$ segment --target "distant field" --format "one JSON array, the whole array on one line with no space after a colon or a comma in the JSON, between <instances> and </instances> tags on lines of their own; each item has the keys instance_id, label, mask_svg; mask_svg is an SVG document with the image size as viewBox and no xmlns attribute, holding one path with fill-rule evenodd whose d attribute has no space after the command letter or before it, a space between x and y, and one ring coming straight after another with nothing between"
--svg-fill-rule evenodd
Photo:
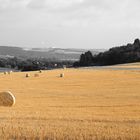
<instances>
[{"instance_id":1,"label":"distant field","mask_svg":"<svg viewBox=\"0 0 140 140\"><path fill-rule=\"evenodd\" d=\"M8 139L15 140L19 139L26 140L64 140L131 140L140 140L140 70L123 70L101 69L100 70L94 69L67 69L65 70L61 70L43 71L39 77L34 77L35 72L30 72L30 78L25 78L26 73L16 72L9 75L0 74L0 90L5 91L10 90L16 97L16 104L12 108L0 107L0 139ZM59 77L60 73L64 73L66 77L62 78Z\"/></svg>"},{"instance_id":2,"label":"distant field","mask_svg":"<svg viewBox=\"0 0 140 140\"><path fill-rule=\"evenodd\" d=\"M0 72L8 71L12 71L10 70L14 71L18 71L19 70L15 70L10 68L4 68L0 67Z\"/></svg>"}]
</instances>

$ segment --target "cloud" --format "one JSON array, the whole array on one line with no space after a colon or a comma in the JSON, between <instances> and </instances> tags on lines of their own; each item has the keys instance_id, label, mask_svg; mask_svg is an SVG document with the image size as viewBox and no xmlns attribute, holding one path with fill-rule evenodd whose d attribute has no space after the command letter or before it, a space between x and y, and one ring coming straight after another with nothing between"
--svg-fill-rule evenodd
<instances>
[{"instance_id":1,"label":"cloud","mask_svg":"<svg viewBox=\"0 0 140 140\"><path fill-rule=\"evenodd\" d=\"M104 26L128 26L140 26L139 23L140 10L139 6L140 2L139 0L106 0L0 0L0 8L1 12L0 14L8 13L9 11L9 14L0 18L0 20L7 19L10 23L10 20L14 20L10 17L16 17L15 20L21 20L21 16L23 18L24 22L29 24L34 23L41 25L42 24L45 26L44 24L49 24L53 26L63 27L64 26L78 26L76 27L81 26L87 27L85 26L91 26L91 27L99 25Z\"/></svg>"},{"instance_id":2,"label":"cloud","mask_svg":"<svg viewBox=\"0 0 140 140\"><path fill-rule=\"evenodd\" d=\"M44 24L48 25L48 24L52 26L52 28L61 28L69 26L70 27L86 27L91 26L89 27L94 28L96 26L102 26L106 27L111 28L130 26L140 26L139 22L140 22L139 18L140 14L139 4L140 4L139 0L117 0L119 1L113 0L25 0L26 4L24 1L23 5L26 6L29 11L30 12L34 12L34 14L31 19L36 22L40 22L39 25L43 24L45 26ZM21 3L20 1L18 5L22 4ZM14 0L17 1L19 0Z\"/></svg>"},{"instance_id":3,"label":"cloud","mask_svg":"<svg viewBox=\"0 0 140 140\"><path fill-rule=\"evenodd\" d=\"M136 26L136 23L139 27L140 19L139 21L140 11L140 7L139 9L140 1L138 0L117 0L119 1L113 0L84 0L83 2L78 5L76 5L72 7L67 8L67 12L69 9L70 16L67 17L72 19L73 17L75 21L76 17L78 21L78 19L79 19L84 22L87 22L87 25L93 25L97 23L98 25L114 27L119 26Z\"/></svg>"},{"instance_id":4,"label":"cloud","mask_svg":"<svg viewBox=\"0 0 140 140\"><path fill-rule=\"evenodd\" d=\"M38 9L45 8L52 9L56 9L68 7L73 5L79 3L83 2L85 0L40 0L42 1L38 0L31 0L29 4L28 3L28 7Z\"/></svg>"},{"instance_id":5,"label":"cloud","mask_svg":"<svg viewBox=\"0 0 140 140\"><path fill-rule=\"evenodd\" d=\"M34 9L39 9L46 8L46 0L31 0L27 6L28 7Z\"/></svg>"},{"instance_id":6,"label":"cloud","mask_svg":"<svg viewBox=\"0 0 140 140\"><path fill-rule=\"evenodd\" d=\"M19 8L25 8L28 4L30 1L31 0L0 0L0 10L5 10L9 9L10 11L10 9Z\"/></svg>"},{"instance_id":7,"label":"cloud","mask_svg":"<svg viewBox=\"0 0 140 140\"><path fill-rule=\"evenodd\" d=\"M140 7L139 9L140 1L138 0L0 0L0 36L1 34L0 44L12 44L16 44L20 46L29 46L36 47L40 46L41 41L43 46L45 42L49 42L57 47L92 47L96 48L101 47L112 47L119 43L123 43L124 40L129 42L132 38L132 40L139 35L140 37L139 27L140 29Z\"/></svg>"},{"instance_id":8,"label":"cloud","mask_svg":"<svg viewBox=\"0 0 140 140\"><path fill-rule=\"evenodd\" d=\"M95 33L98 34L98 39L102 33L102 36L109 34L114 31L119 32L124 31L124 30L128 32L129 29L140 29L140 7L139 9L140 1L138 0L82 0L0 0L0 21L1 23L0 28L7 32L7 27L10 33L10 29L20 30L24 32L24 30L32 32L36 30L41 30L39 35L47 30L50 30L54 33L51 37L56 36L55 33L59 35L64 33L61 32L65 31L63 38L71 32L73 31L71 38L77 33L80 37L79 31L84 31L88 38L92 41L92 37ZM34 34L33 32L28 34ZM46 34L48 33L43 33ZM57 36L56 39L57 41Z\"/></svg>"}]
</instances>

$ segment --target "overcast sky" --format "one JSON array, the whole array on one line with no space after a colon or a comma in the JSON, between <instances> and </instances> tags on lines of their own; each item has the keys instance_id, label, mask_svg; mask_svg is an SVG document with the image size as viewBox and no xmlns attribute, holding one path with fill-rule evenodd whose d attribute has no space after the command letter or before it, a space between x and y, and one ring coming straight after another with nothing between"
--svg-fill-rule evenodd
<instances>
[{"instance_id":1,"label":"overcast sky","mask_svg":"<svg viewBox=\"0 0 140 140\"><path fill-rule=\"evenodd\" d=\"M73 48L108 48L133 42L134 39L140 37L140 0L0 0L0 45L7 45L25 47L50 47Z\"/></svg>"}]
</instances>

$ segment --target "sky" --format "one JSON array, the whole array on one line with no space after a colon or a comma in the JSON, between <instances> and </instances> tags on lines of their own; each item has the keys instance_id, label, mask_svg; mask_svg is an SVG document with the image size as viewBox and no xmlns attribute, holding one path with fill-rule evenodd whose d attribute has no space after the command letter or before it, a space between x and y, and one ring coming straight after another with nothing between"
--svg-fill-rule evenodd
<instances>
[{"instance_id":1,"label":"sky","mask_svg":"<svg viewBox=\"0 0 140 140\"><path fill-rule=\"evenodd\" d=\"M117 46L124 45L128 43L133 43L135 38L140 38L140 10L139 6L140 4L140 0L0 0L0 45L4 45L24 47L29 48L47 48L51 47L62 48L74 48L97 49L106 49Z\"/></svg>"}]
</instances>

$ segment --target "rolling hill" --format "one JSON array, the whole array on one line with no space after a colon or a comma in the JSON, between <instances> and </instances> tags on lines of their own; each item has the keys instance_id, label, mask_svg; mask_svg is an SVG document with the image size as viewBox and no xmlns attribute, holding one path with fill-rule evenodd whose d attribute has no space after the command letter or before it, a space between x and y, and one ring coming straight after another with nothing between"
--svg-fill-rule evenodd
<instances>
[{"instance_id":1,"label":"rolling hill","mask_svg":"<svg viewBox=\"0 0 140 140\"><path fill-rule=\"evenodd\" d=\"M12 57L16 56L14 57L29 58L46 58L50 59L65 60L74 60L72 61L78 60L82 52L83 53L87 51L86 49L70 49L54 48L34 48L30 49L17 47L5 46L0 46L0 57ZM93 49L90 51L94 54L98 54L100 52L105 51L103 50Z\"/></svg>"}]
</instances>

